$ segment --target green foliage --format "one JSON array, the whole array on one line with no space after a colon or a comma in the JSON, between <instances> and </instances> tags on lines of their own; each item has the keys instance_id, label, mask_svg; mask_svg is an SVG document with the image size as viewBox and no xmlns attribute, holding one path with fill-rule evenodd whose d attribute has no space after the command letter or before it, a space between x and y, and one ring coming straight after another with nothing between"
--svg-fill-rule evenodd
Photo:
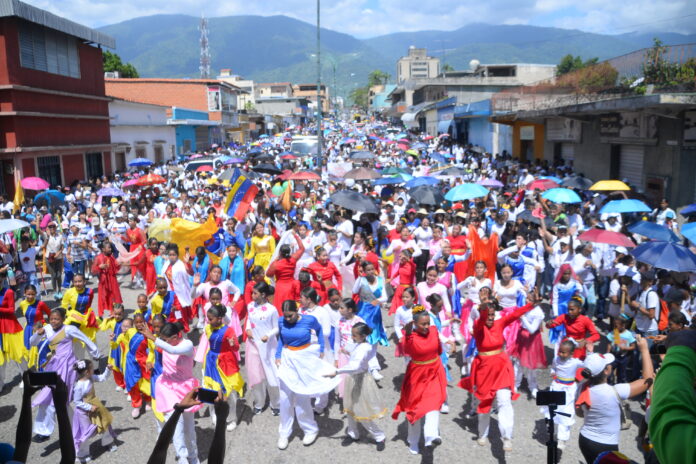
<instances>
[{"instance_id":1,"label":"green foliage","mask_svg":"<svg viewBox=\"0 0 696 464\"><path fill-rule=\"evenodd\" d=\"M246 101L244 109L248 112L253 112L255 111L255 107L252 101Z\"/></svg>"},{"instance_id":2,"label":"green foliage","mask_svg":"<svg viewBox=\"0 0 696 464\"><path fill-rule=\"evenodd\" d=\"M606 62L585 67L564 74L557 78L555 86L560 87L568 88L577 93L590 93L597 92L617 86L618 71L608 63Z\"/></svg>"},{"instance_id":3,"label":"green foliage","mask_svg":"<svg viewBox=\"0 0 696 464\"><path fill-rule=\"evenodd\" d=\"M643 68L644 83L647 85L653 85L657 88L667 88L687 84L692 87L696 84L696 60L691 58L682 64L678 63L674 63L665 58L668 50L661 40L655 37L653 47L647 51Z\"/></svg>"},{"instance_id":4,"label":"green foliage","mask_svg":"<svg viewBox=\"0 0 696 464\"><path fill-rule=\"evenodd\" d=\"M123 64L121 57L118 54L103 50L103 64L104 72L120 72L120 77L127 78L136 78L140 76L136 68L130 63Z\"/></svg>"},{"instance_id":5,"label":"green foliage","mask_svg":"<svg viewBox=\"0 0 696 464\"><path fill-rule=\"evenodd\" d=\"M448 63L446 63L442 65L441 70L442 73L451 72L455 71L455 68L451 65Z\"/></svg>"},{"instance_id":6,"label":"green foliage","mask_svg":"<svg viewBox=\"0 0 696 464\"><path fill-rule=\"evenodd\" d=\"M368 107L368 99L369 87L359 87L350 92L349 97L353 104L361 109L366 111Z\"/></svg>"},{"instance_id":7,"label":"green foliage","mask_svg":"<svg viewBox=\"0 0 696 464\"><path fill-rule=\"evenodd\" d=\"M368 85L369 87L381 85L386 85L391 77L390 75L380 70L374 70L369 74L368 79Z\"/></svg>"},{"instance_id":8,"label":"green foliage","mask_svg":"<svg viewBox=\"0 0 696 464\"><path fill-rule=\"evenodd\" d=\"M574 56L571 54L566 54L561 60L557 66L556 75L561 76L571 72L591 66L595 65L598 61L597 57L584 61L582 60L581 56Z\"/></svg>"}]
</instances>

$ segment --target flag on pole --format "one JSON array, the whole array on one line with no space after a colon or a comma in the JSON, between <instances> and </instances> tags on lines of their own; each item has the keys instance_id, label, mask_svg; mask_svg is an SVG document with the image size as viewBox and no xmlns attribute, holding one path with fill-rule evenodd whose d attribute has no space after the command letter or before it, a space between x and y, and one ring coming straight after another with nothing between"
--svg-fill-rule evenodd
<instances>
[{"instance_id":1,"label":"flag on pole","mask_svg":"<svg viewBox=\"0 0 696 464\"><path fill-rule=\"evenodd\" d=\"M228 217L234 217L238 220L242 220L246 214L252 202L259 190L257 186L250 180L244 176L237 167L230 181L231 187L226 200L225 209Z\"/></svg>"},{"instance_id":2,"label":"flag on pole","mask_svg":"<svg viewBox=\"0 0 696 464\"><path fill-rule=\"evenodd\" d=\"M25 200L24 193L23 189L21 185L21 181L19 172L18 168L14 170L15 186L15 193L13 201L14 206L13 207L13 214L20 210Z\"/></svg>"}]
</instances>

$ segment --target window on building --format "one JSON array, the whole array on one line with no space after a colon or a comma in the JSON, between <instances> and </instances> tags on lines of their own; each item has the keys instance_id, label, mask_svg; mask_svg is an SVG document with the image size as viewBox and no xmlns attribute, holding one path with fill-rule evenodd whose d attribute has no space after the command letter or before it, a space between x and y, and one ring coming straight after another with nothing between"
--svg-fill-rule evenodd
<instances>
[{"instance_id":1,"label":"window on building","mask_svg":"<svg viewBox=\"0 0 696 464\"><path fill-rule=\"evenodd\" d=\"M114 171L117 172L124 172L126 169L126 156L125 152L116 152L115 155L115 167Z\"/></svg>"},{"instance_id":2,"label":"window on building","mask_svg":"<svg viewBox=\"0 0 696 464\"><path fill-rule=\"evenodd\" d=\"M135 149L135 154L136 158L145 158L146 156L146 147L142 146L136 146Z\"/></svg>"},{"instance_id":3,"label":"window on building","mask_svg":"<svg viewBox=\"0 0 696 464\"><path fill-rule=\"evenodd\" d=\"M53 186L59 185L62 183L61 172L61 164L59 156L49 156L45 157L37 157L38 176L48 182Z\"/></svg>"},{"instance_id":4,"label":"window on building","mask_svg":"<svg viewBox=\"0 0 696 464\"><path fill-rule=\"evenodd\" d=\"M192 143L191 139L185 139L183 143L183 153L190 153L192 150Z\"/></svg>"},{"instance_id":5,"label":"window on building","mask_svg":"<svg viewBox=\"0 0 696 464\"><path fill-rule=\"evenodd\" d=\"M19 34L20 62L22 67L75 78L80 78L80 68L78 48L78 42L75 37L34 24L24 22L20 27Z\"/></svg>"},{"instance_id":6,"label":"window on building","mask_svg":"<svg viewBox=\"0 0 696 464\"><path fill-rule=\"evenodd\" d=\"M161 145L154 145L154 149L155 163L162 163L164 160L164 153L163 146Z\"/></svg>"},{"instance_id":7,"label":"window on building","mask_svg":"<svg viewBox=\"0 0 696 464\"><path fill-rule=\"evenodd\" d=\"M85 157L86 159L87 178L90 179L103 176L104 173L103 168L102 152L95 152L93 153L87 153Z\"/></svg>"}]
</instances>

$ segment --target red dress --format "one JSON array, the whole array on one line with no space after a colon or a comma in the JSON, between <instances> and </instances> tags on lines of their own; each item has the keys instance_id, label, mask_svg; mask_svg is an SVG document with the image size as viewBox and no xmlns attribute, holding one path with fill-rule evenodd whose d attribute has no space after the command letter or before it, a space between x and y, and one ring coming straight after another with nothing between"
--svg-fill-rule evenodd
<instances>
[{"instance_id":1,"label":"red dress","mask_svg":"<svg viewBox=\"0 0 696 464\"><path fill-rule=\"evenodd\" d=\"M572 338L577 341L584 340L591 342L595 342L599 340L600 336L590 318L583 315L578 315L575 319L571 319L567 314L562 314L554 319L548 327L551 328L561 325L565 325L566 335L565 339ZM586 356L586 347L579 347L574 350L573 358L584 359Z\"/></svg>"},{"instance_id":2,"label":"red dress","mask_svg":"<svg viewBox=\"0 0 696 464\"><path fill-rule=\"evenodd\" d=\"M131 266L131 275L134 279L138 271L144 279L145 275L145 249L146 239L145 235L141 229L128 229L126 232L126 236L130 244L129 252L133 252L140 247L140 251L136 257L134 257L130 264Z\"/></svg>"},{"instance_id":3,"label":"red dress","mask_svg":"<svg viewBox=\"0 0 696 464\"><path fill-rule=\"evenodd\" d=\"M319 305L324 305L328 303L328 290L331 288L335 288L340 292L342 292L343 286L342 277L339 271L333 262L327 261L324 265L316 260L307 267L314 272L316 276L318 276L323 283L324 288L320 294L321 301L320 299ZM334 277L336 283L334 285Z\"/></svg>"},{"instance_id":4,"label":"red dress","mask_svg":"<svg viewBox=\"0 0 696 464\"><path fill-rule=\"evenodd\" d=\"M377 254L372 251L367 253L363 259L363 261L367 261L373 264L378 275L381 274L381 270L379 262L379 258ZM356 261L354 268L354 277L357 279L358 276L363 275L361 265L362 261L358 262Z\"/></svg>"},{"instance_id":5,"label":"red dress","mask_svg":"<svg viewBox=\"0 0 696 464\"><path fill-rule=\"evenodd\" d=\"M299 283L294 277L296 262L293 258L283 258L275 261L275 272L270 276L275 278L276 284L274 298L274 305L282 315L282 303L287 300L297 301L299 298Z\"/></svg>"},{"instance_id":6,"label":"red dress","mask_svg":"<svg viewBox=\"0 0 696 464\"><path fill-rule=\"evenodd\" d=\"M436 326L430 325L428 334L425 336L415 331L404 337L404 351L406 355L411 357L401 388L401 396L392 414L392 419L397 419L400 413L404 412L408 421L412 424L422 418L429 412L439 410L447 398L447 381L445 371L440 358L442 347Z\"/></svg>"},{"instance_id":7,"label":"red dress","mask_svg":"<svg viewBox=\"0 0 696 464\"><path fill-rule=\"evenodd\" d=\"M154 264L155 258L159 256L159 252L152 252L149 248L145 253L145 276L146 292L148 296L155 292L156 278L157 278L156 271Z\"/></svg>"},{"instance_id":8,"label":"red dress","mask_svg":"<svg viewBox=\"0 0 696 464\"><path fill-rule=\"evenodd\" d=\"M389 315L393 315L399 307L403 305L402 295L404 290L409 287L414 287L415 283L415 273L416 267L414 261L410 259L407 263L398 267L398 274L391 276L391 280L392 286L395 286L394 294L392 300L391 306L389 311Z\"/></svg>"},{"instance_id":9,"label":"red dress","mask_svg":"<svg viewBox=\"0 0 696 464\"><path fill-rule=\"evenodd\" d=\"M105 309L113 313L113 303L123 303L122 297L117 279L117 273L120 267L113 255L107 256L101 252L94 260L92 272L94 275L98 275L98 311L99 317L103 316ZM107 264L108 268L104 269L99 268L103 264Z\"/></svg>"},{"instance_id":10,"label":"red dress","mask_svg":"<svg viewBox=\"0 0 696 464\"><path fill-rule=\"evenodd\" d=\"M529 304L518 308L497 320L490 329L486 325L487 314L482 312L480 317L474 323L473 333L479 353L473 361L470 375L461 379L459 386L473 393L480 402L477 409L478 413L489 413L497 391L506 388L511 390L513 401L519 396L515 391L515 379L513 365L503 347L504 343L503 331L505 327L515 321L525 313L533 309L533 305Z\"/></svg>"},{"instance_id":11,"label":"red dress","mask_svg":"<svg viewBox=\"0 0 696 464\"><path fill-rule=\"evenodd\" d=\"M466 235L459 235L455 237L448 237L453 255L463 255L467 252ZM468 274L469 263L466 261L455 262L454 268L454 272L458 282L464 281Z\"/></svg>"}]
</instances>

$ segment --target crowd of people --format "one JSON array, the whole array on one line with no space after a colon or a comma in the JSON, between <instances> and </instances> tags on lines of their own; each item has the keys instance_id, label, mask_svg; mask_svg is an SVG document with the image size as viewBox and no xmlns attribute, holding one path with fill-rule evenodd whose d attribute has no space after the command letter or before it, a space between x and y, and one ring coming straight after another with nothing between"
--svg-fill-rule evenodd
<instances>
[{"instance_id":1,"label":"crowd of people","mask_svg":"<svg viewBox=\"0 0 696 464\"><path fill-rule=\"evenodd\" d=\"M490 415L496 411L504 451L513 451L514 403L524 389L532 399L546 389L565 393L552 446L578 446L588 464L617 455L626 399L636 398L647 408L641 438L647 462L694 462L694 446L673 442L669 432L677 419L693 425L695 273L655 267L632 256L632 248L650 239L627 230L636 221L652 222L666 231L679 232L679 217L663 199L652 213L602 213L602 206L614 199L640 196L638 191L589 190L591 183L562 162L526 162L452 142L446 134L438 137L399 132L383 123L336 123L327 133L327 147L322 159L299 158L287 152L292 134L275 134L253 145L225 150L238 169L230 183L218 179L227 167L190 171L175 162L65 187L65 198L56 204L0 202L2 216L26 220L30 225L2 235L0 243L0 388L4 387L8 364L16 364L21 372L54 372L68 394L57 398L55 385L42 388L31 400L34 442L50 441L59 413L70 407L75 460L88 462L90 440L97 435L111 452L120 449L112 417L94 392L96 382L111 382L129 398L133 418L151 414L162 434L150 462L162 462L170 436L179 463L199 462L193 415L203 413L200 391L214 390L218 398L208 406L218 446L237 427L236 402L246 395L254 413L278 416L278 449L287 449L295 419L303 432L302 444L311 446L321 432L315 417L337 402L346 418L346 436L359 441L363 429L380 450L387 440L378 419L403 413L408 423L407 450L414 455L443 443L438 421L454 407L478 419L477 445L489 446ZM380 355L392 345L406 367L397 405L386 404L380 393ZM664 384L682 403L681 418L675 418L675 403L658 399L659 369L670 373ZM550 201L542 192L567 184L580 197L578 202ZM581 237L590 229L623 234L627 244ZM448 402L448 384L470 392L466 405ZM242 183L259 190L248 202L234 202ZM121 287L138 290L136 308L124 305ZM94 342L99 331L108 335L109 349L102 353ZM133 189L131 180L148 175L160 179ZM541 385L536 374L550 368L552 385ZM576 416L584 421L577 438L570 435ZM360 204L337 200L341 194L357 195ZM19 388L38 390L26 375ZM363 170L356 175L343 169L350 163ZM466 194L472 185L484 190Z\"/></svg>"}]
</instances>

